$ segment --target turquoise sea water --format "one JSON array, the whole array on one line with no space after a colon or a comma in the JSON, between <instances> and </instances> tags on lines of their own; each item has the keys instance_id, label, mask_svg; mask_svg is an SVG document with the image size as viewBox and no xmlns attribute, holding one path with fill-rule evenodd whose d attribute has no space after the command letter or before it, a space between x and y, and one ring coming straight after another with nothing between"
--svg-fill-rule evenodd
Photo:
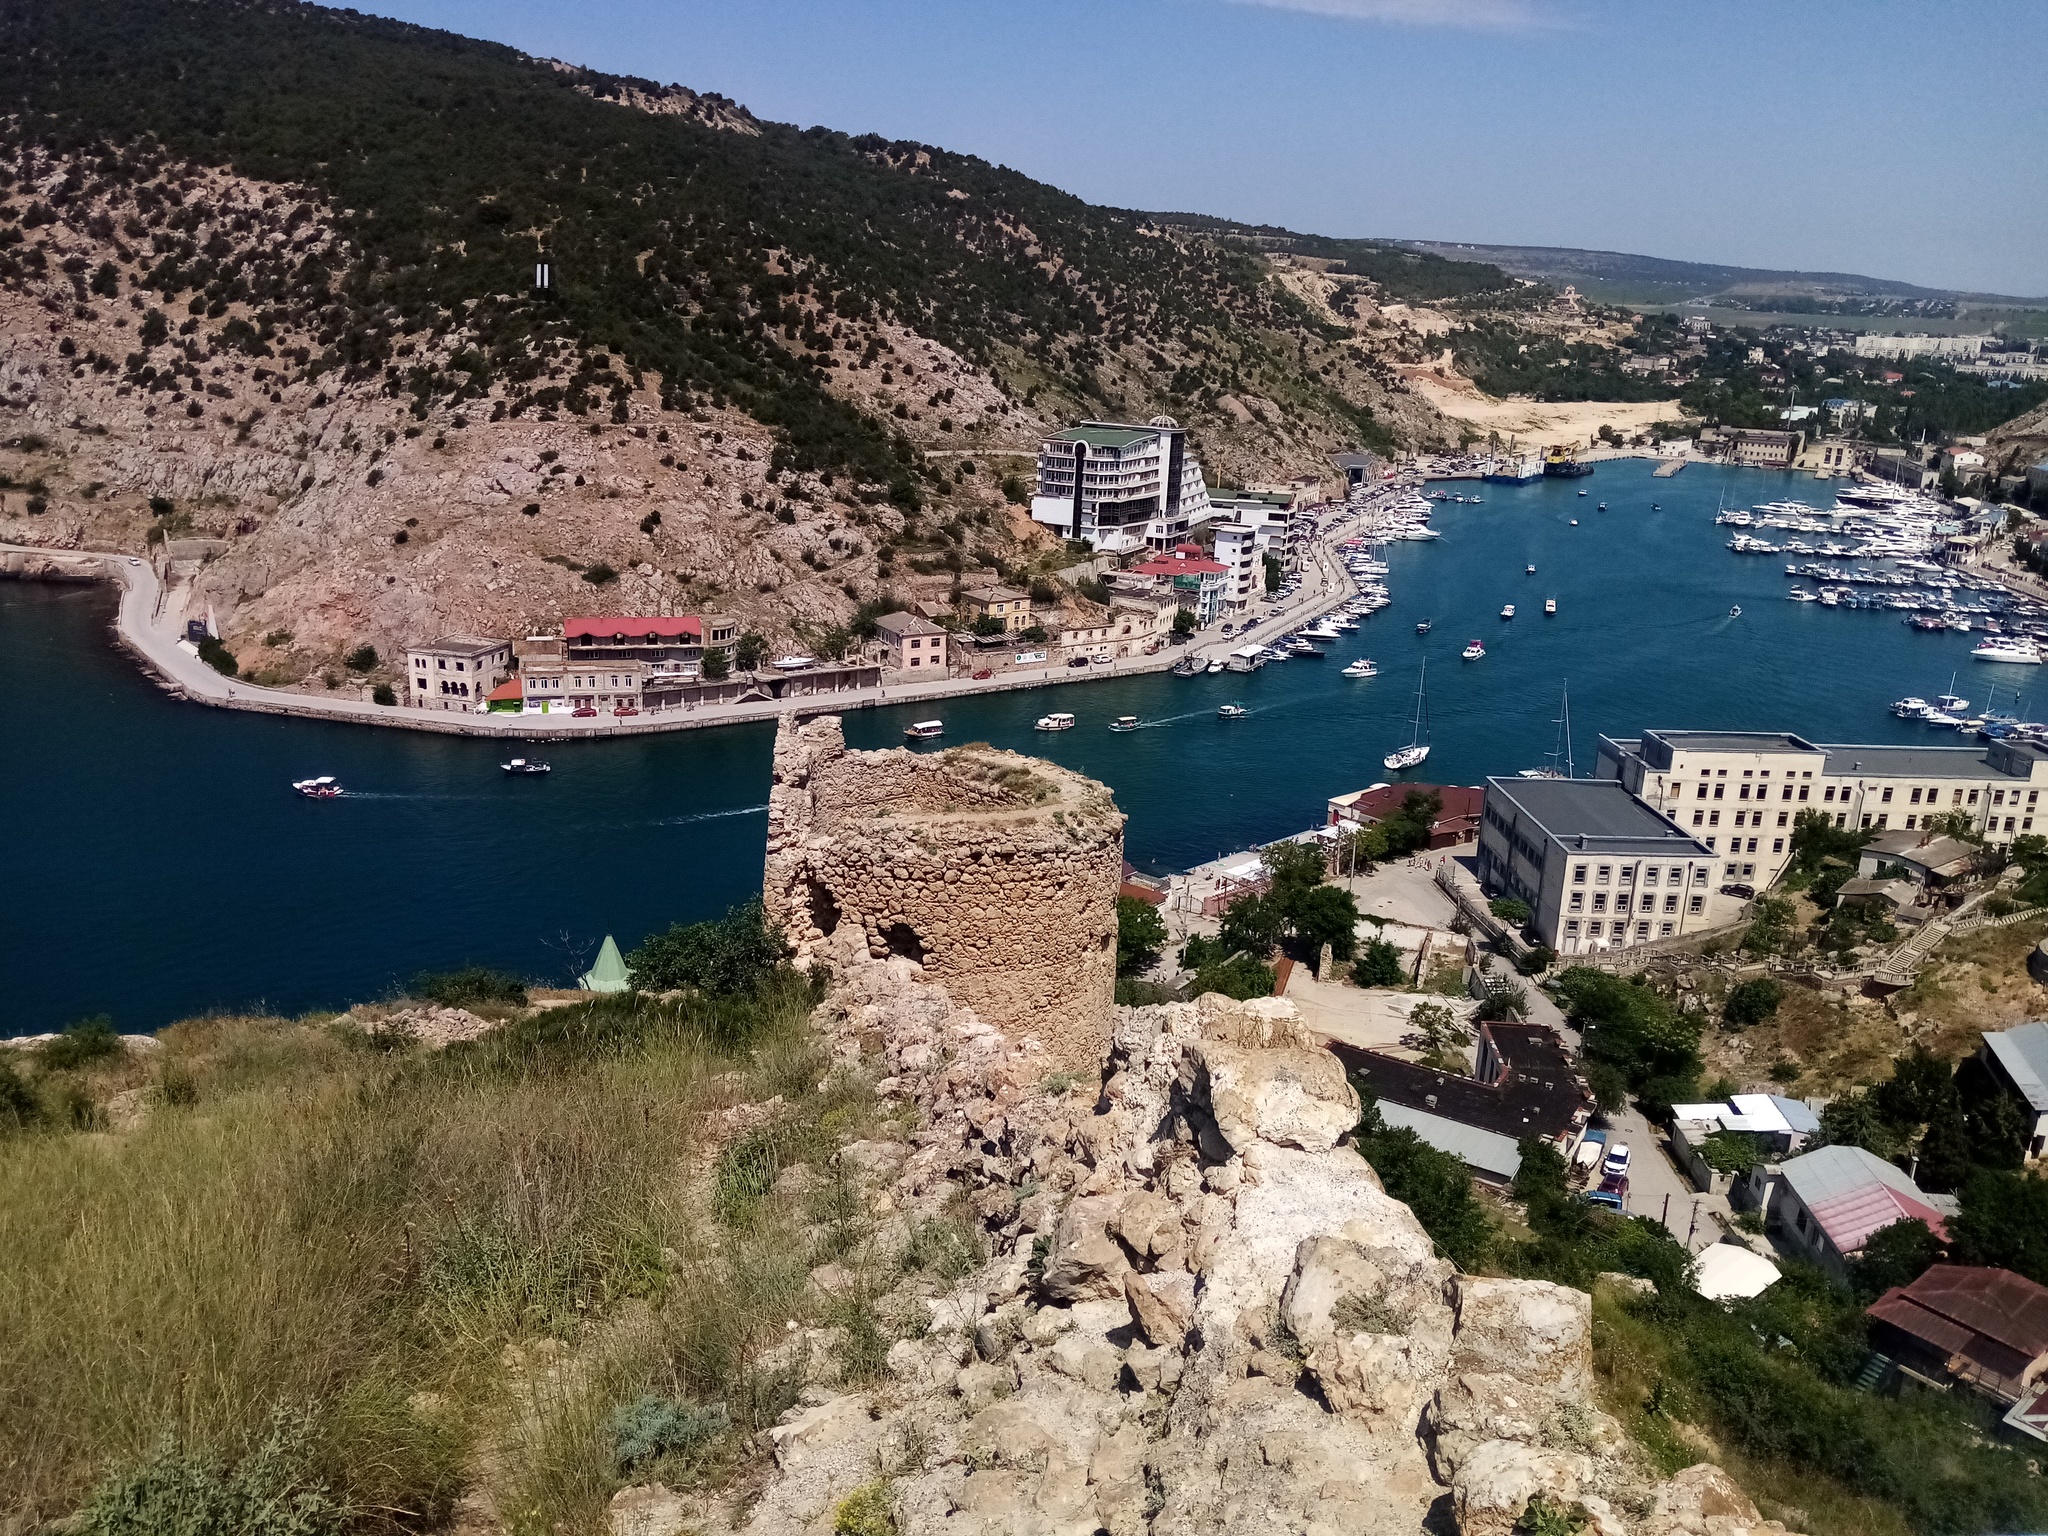
<instances>
[{"instance_id":1,"label":"turquoise sea water","mask_svg":"<svg viewBox=\"0 0 2048 1536\"><path fill-rule=\"evenodd\" d=\"M0 913L13 971L0 993L0 1034L40 1030L97 1011L139 1030L211 1007L316 1008L379 996L418 971L479 961L559 983L608 931L628 948L652 928L713 914L759 888L771 727L753 726L543 749L556 769L547 779L507 780L499 744L216 711L166 700L110 642L111 596L95 589L0 583L0 650L11 683L0 738L5 867ZM1794 730L1820 741L1950 740L1886 712L1899 694L1935 695L1961 670L1960 691L1983 704L1986 685L2033 687L2041 670L1971 664L1968 636L1918 634L1893 616L1788 603L1782 559L1731 555L1714 510L1789 495L1824 504L1828 488L1803 477L1697 466L1656 481L1647 462L1620 460L1581 481L1474 487L1484 505L1438 507L1439 541L1391 546L1393 603L1319 661L1297 659L1250 676L1152 677L853 712L846 733L855 747L896 745L910 719L943 718L949 743L982 740L1050 757L1108 782L1130 817L1126 852L1141 868L1171 870L1321 821L1327 797L1385 779L1379 758L1407 741L1418 667L1427 656L1434 754L1416 778L1463 784L1545 763L1568 678L1579 772L1591 770L1597 737L1655 726ZM314 804L289 793L290 780L324 772L344 780L347 799ZM1031 722L1054 708L1079 716L1075 731L1039 735ZM1337 675L1359 653L1382 668L1367 682ZM1104 728L1126 712L1148 725L1125 735ZM1235 723L1214 716L1231 699L1253 712ZM1457 659L1471 637L1486 642L1484 661Z\"/></svg>"}]
</instances>

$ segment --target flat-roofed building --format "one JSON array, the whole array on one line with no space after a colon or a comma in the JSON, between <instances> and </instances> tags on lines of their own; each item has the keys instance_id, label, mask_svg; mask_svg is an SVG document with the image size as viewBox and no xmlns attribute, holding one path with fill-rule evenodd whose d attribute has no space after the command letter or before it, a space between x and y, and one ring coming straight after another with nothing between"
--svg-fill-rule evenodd
<instances>
[{"instance_id":1,"label":"flat-roofed building","mask_svg":"<svg viewBox=\"0 0 2048 1536\"><path fill-rule=\"evenodd\" d=\"M1802 441L1802 434L1795 432L1760 430L1737 430L1728 434L1731 462L1745 466L1781 468L1789 467L1798 455Z\"/></svg>"},{"instance_id":2,"label":"flat-roofed building","mask_svg":"<svg viewBox=\"0 0 2048 1536\"><path fill-rule=\"evenodd\" d=\"M481 710L489 693L510 673L513 657L512 641L449 634L406 652L408 681L405 702L415 707L470 712Z\"/></svg>"},{"instance_id":3,"label":"flat-roofed building","mask_svg":"<svg viewBox=\"0 0 2048 1536\"><path fill-rule=\"evenodd\" d=\"M1763 888L1778 878L1790 856L1792 829L1800 811L1814 808L1838 826L1876 832L1940 830L1946 817L1959 813L1990 842L2048 828L2040 798L2048 786L2048 750L2018 741L1999 741L1969 746L1816 744L1792 733L1654 730L1634 739L1601 738L1595 777L1614 779L1707 846L1721 862L1720 879Z\"/></svg>"},{"instance_id":4,"label":"flat-roofed building","mask_svg":"<svg viewBox=\"0 0 2048 1536\"><path fill-rule=\"evenodd\" d=\"M1186 450L1185 431L1170 417L1161 416L1144 425L1087 421L1043 440L1038 458L1038 487L1030 508L1033 519L1069 538L1083 540L1104 553L1124 554L1143 549L1167 550L1210 517L1209 496L1199 462Z\"/></svg>"},{"instance_id":5,"label":"flat-roofed building","mask_svg":"<svg viewBox=\"0 0 2048 1536\"><path fill-rule=\"evenodd\" d=\"M913 674L920 677L944 677L947 672L947 646L949 635L944 628L919 615L899 612L882 616L876 622L877 634L882 650L882 665L886 671Z\"/></svg>"},{"instance_id":6,"label":"flat-roofed building","mask_svg":"<svg viewBox=\"0 0 2048 1536\"><path fill-rule=\"evenodd\" d=\"M1710 927L1717 915L1713 852L1657 813L1615 779L1528 779L1488 778L1479 835L1479 878L1488 895L1517 897L1531 908L1530 928L1542 943L1563 954L1629 947Z\"/></svg>"}]
</instances>

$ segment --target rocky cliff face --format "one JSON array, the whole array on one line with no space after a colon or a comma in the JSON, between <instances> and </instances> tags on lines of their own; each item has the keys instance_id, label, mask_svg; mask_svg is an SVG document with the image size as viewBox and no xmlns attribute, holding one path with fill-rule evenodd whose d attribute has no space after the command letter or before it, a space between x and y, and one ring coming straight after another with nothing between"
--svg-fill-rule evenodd
<instances>
[{"instance_id":1,"label":"rocky cliff face","mask_svg":"<svg viewBox=\"0 0 2048 1536\"><path fill-rule=\"evenodd\" d=\"M879 1205L915 1218L966 1203L995 1238L989 1262L948 1295L929 1301L930 1332L892 1346L886 1382L855 1392L817 1384L774 1432L775 1474L744 1511L646 1486L617 1496L614 1530L652 1536L727 1517L755 1536L827 1531L849 1510L886 1508L897 1532L1182 1536L1217 1532L1507 1535L1547 1504L1568 1528L1615 1536L1725 1536L1782 1531L1711 1465L1659 1482L1612 1420L1593 1406L1589 1297L1551 1284L1458 1275L1344 1140L1359 1110L1339 1065L1301 1029L1285 1001L1191 1003L1121 1011L1096 1096L1069 1093L1037 1039L993 1028L899 959L852 966L817 1018L841 1059L873 1071L916 1115L910 1141L847 1148Z\"/></svg>"}]
</instances>

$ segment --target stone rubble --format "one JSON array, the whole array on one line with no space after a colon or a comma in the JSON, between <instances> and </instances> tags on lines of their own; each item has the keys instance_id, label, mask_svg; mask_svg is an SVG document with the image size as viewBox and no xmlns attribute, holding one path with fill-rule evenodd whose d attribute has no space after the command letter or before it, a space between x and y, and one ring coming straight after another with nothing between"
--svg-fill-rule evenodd
<instances>
[{"instance_id":1,"label":"stone rubble","mask_svg":"<svg viewBox=\"0 0 2048 1536\"><path fill-rule=\"evenodd\" d=\"M1221 999L1119 1010L1096 1095L1068 1086L1037 1039L996 1029L926 980L910 960L849 961L815 1019L841 1061L873 1072L917 1113L909 1144L856 1142L841 1159L914 1218L972 1206L992 1240L989 1262L932 1310L931 1332L890 1349L887 1380L850 1393L816 1386L771 1434L776 1469L736 1527L752 1536L831 1532L838 1502L881 1475L899 1536L1334 1536L1338 1533L1509 1535L1535 1497L1583 1511L1590 1536L1761 1536L1779 1532L1719 1469L1702 1464L1660 1484L1615 1420L1594 1408L1589 1296L1544 1282L1464 1276L1436 1255L1419 1223L1343 1140L1359 1115L1354 1091L1283 1001ZM668 1536L711 1508L628 1489L614 1513L618 1536Z\"/></svg>"}]
</instances>

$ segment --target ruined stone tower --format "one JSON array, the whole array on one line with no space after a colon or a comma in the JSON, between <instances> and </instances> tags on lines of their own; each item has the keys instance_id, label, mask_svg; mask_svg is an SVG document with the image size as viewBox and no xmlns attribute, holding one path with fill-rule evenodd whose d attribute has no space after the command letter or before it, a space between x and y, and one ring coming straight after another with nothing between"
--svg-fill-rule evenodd
<instances>
[{"instance_id":1,"label":"ruined stone tower","mask_svg":"<svg viewBox=\"0 0 2048 1536\"><path fill-rule=\"evenodd\" d=\"M843 953L906 957L990 1022L1037 1038L1062 1066L1092 1071L1106 1049L1112 1022L1123 818L1104 786L1056 765L978 744L928 753L848 751L837 716L799 722L785 716L775 742L764 891L769 916L803 957Z\"/></svg>"}]
</instances>

